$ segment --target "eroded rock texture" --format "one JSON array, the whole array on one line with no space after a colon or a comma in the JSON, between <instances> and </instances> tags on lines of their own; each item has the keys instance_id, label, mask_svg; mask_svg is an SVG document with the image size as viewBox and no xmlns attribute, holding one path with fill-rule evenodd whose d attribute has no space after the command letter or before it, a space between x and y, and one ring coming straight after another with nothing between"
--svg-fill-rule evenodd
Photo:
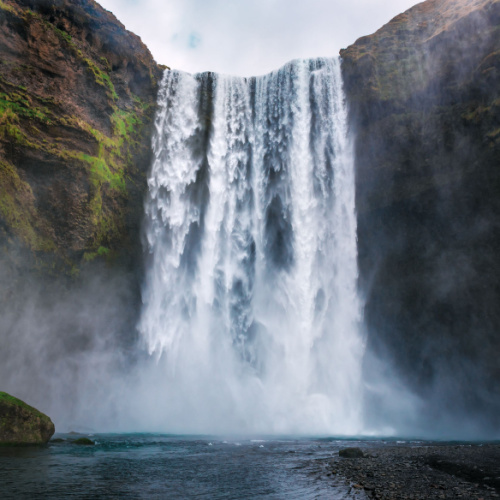
<instances>
[{"instance_id":1,"label":"eroded rock texture","mask_svg":"<svg viewBox=\"0 0 500 500\"><path fill-rule=\"evenodd\" d=\"M109 13L92 0L3 0L0 4L0 240L3 253L16 244L27 253L13 265L25 266L27 254L46 271L56 265L56 272L78 272L81 264L99 257L136 256L146 172L149 165L151 127L156 104L156 90L161 71L140 39L128 31Z\"/></svg>"}]
</instances>

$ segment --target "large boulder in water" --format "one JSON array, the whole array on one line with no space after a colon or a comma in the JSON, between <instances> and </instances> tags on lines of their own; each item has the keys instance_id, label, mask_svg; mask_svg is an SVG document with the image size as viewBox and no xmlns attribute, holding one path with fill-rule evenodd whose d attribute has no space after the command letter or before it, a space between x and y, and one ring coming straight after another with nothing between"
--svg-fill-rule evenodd
<instances>
[{"instance_id":1,"label":"large boulder in water","mask_svg":"<svg viewBox=\"0 0 500 500\"><path fill-rule=\"evenodd\" d=\"M55 426L49 417L18 399L4 392L0 392L0 445L24 445L43 444L48 442L55 431Z\"/></svg>"}]
</instances>

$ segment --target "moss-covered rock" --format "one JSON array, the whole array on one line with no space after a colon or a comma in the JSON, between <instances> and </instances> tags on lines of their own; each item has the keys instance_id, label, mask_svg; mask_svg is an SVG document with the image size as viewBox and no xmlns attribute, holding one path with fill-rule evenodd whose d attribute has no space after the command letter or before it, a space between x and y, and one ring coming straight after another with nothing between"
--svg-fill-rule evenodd
<instances>
[{"instance_id":1,"label":"moss-covered rock","mask_svg":"<svg viewBox=\"0 0 500 500\"><path fill-rule=\"evenodd\" d=\"M32 262L23 262L23 267L32 266L45 272L75 274L90 260L112 261L119 255L131 265L140 250L139 235L143 195L146 188L145 174L150 162L150 142L158 82L162 72L140 39L126 30L116 18L92 0L5 0L0 3L0 244L3 252L23 246L32 253Z\"/></svg>"},{"instance_id":2,"label":"moss-covered rock","mask_svg":"<svg viewBox=\"0 0 500 500\"><path fill-rule=\"evenodd\" d=\"M55 432L55 428L53 423L49 417L18 399L4 392L0 392L0 445L35 445L47 443Z\"/></svg>"},{"instance_id":3,"label":"moss-covered rock","mask_svg":"<svg viewBox=\"0 0 500 500\"><path fill-rule=\"evenodd\" d=\"M78 445L82 445L86 446L95 445L95 442L88 438L82 437L84 438L79 438L73 441L72 440L72 444Z\"/></svg>"}]
</instances>

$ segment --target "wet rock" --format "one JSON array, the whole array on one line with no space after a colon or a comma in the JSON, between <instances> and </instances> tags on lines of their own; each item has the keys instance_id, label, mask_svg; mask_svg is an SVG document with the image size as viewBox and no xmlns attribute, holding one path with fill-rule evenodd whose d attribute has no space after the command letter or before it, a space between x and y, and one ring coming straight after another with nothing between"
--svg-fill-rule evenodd
<instances>
[{"instance_id":1,"label":"wet rock","mask_svg":"<svg viewBox=\"0 0 500 500\"><path fill-rule=\"evenodd\" d=\"M88 438L80 438L73 441L72 440L72 444L79 445L96 445L94 444L96 443Z\"/></svg>"},{"instance_id":2,"label":"wet rock","mask_svg":"<svg viewBox=\"0 0 500 500\"><path fill-rule=\"evenodd\" d=\"M0 130L0 204L9 208L0 210L0 238L7 242L13 239L37 255L35 262L20 262L19 267L25 270L32 266L52 269L52 265L41 266L39 259L57 263L65 271L73 274L79 266L95 260L108 261L119 253L133 258L140 251L139 226L142 219L143 194L147 188L145 173L151 161L151 138L158 86L162 71L145 45L110 13L92 0L7 0L0 3L0 90L3 114Z\"/></svg>"},{"instance_id":3,"label":"wet rock","mask_svg":"<svg viewBox=\"0 0 500 500\"><path fill-rule=\"evenodd\" d=\"M500 446L492 444L480 446L449 446L443 445L429 446L387 447L383 446L375 448L378 455L378 460L345 460L340 457L327 461L330 471L336 470L336 475L324 479L333 481L343 478L351 484L353 489L358 489L357 485L363 486L364 493L369 498L389 498L423 500L447 498L488 499L498 498L500 491L499 473L500 469ZM366 451L365 457L371 453Z\"/></svg>"},{"instance_id":4,"label":"wet rock","mask_svg":"<svg viewBox=\"0 0 500 500\"><path fill-rule=\"evenodd\" d=\"M343 458L361 458L365 457L363 452L360 448L356 447L348 447L350 448L346 448L339 450L339 456Z\"/></svg>"}]
</instances>

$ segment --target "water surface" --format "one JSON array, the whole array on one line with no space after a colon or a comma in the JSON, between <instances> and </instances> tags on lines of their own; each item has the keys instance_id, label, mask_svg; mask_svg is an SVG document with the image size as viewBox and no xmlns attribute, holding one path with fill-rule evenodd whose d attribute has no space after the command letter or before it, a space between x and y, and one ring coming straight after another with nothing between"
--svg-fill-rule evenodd
<instances>
[{"instance_id":1,"label":"water surface","mask_svg":"<svg viewBox=\"0 0 500 500\"><path fill-rule=\"evenodd\" d=\"M225 499L269 498L273 499L354 498L347 486L318 471L317 460L329 457L337 453L341 442L332 440L283 438L279 439L230 439L141 434L113 435L98 434L88 436L96 441L96 446L76 446L70 441L82 436L68 435L56 435L66 441L37 448L0 448L0 495L1 499L20 498L176 498Z\"/></svg>"}]
</instances>

